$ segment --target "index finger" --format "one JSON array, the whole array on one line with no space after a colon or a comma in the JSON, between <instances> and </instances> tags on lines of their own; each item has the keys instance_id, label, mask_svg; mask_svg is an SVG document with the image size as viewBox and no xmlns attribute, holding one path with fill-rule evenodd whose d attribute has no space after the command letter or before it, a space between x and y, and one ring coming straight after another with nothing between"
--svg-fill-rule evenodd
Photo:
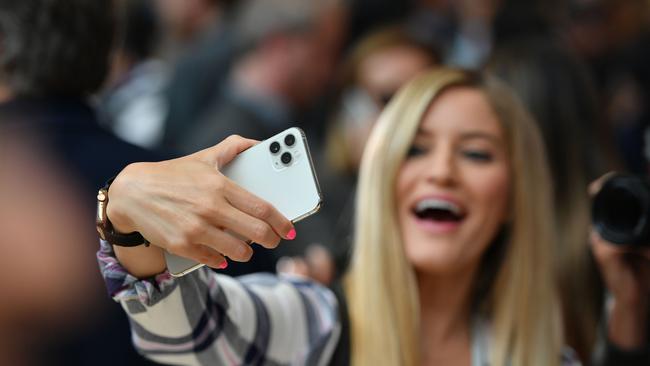
<instances>
[{"instance_id":1,"label":"index finger","mask_svg":"<svg viewBox=\"0 0 650 366\"><path fill-rule=\"evenodd\" d=\"M232 206L242 211L267 223L280 237L291 240L295 239L295 233L293 224L272 205L266 201L249 192L233 182L228 180L225 191L225 197Z\"/></svg>"},{"instance_id":2,"label":"index finger","mask_svg":"<svg viewBox=\"0 0 650 366\"><path fill-rule=\"evenodd\" d=\"M235 158L239 154L260 142L259 141L242 137L238 135L231 135L216 145L198 152L196 154L212 165L219 169L227 164Z\"/></svg>"}]
</instances>

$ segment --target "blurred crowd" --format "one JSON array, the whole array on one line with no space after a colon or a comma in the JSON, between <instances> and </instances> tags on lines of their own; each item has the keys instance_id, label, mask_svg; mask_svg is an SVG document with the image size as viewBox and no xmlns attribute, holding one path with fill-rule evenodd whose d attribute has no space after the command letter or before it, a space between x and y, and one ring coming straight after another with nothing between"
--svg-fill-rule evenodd
<instances>
[{"instance_id":1,"label":"blurred crowd","mask_svg":"<svg viewBox=\"0 0 650 366\"><path fill-rule=\"evenodd\" d=\"M3 0L0 4L0 291L0 365L152 365L136 354L130 343L127 318L106 294L94 258L98 240L93 228L96 190L130 162L163 160L212 146L233 133L260 140L296 125L306 132L324 196L321 213L297 224L299 239L272 252L257 246L252 262L229 266L227 274L282 270L308 273L328 284L343 272L349 257L356 179L364 144L380 112L400 86L422 71L440 65L490 71L505 80L520 96L543 131L553 178L559 241L557 245L560 291L579 299L563 305L568 341L587 365L594 351L603 308L604 287L588 253L589 206L588 183L611 169L648 177L650 157L650 0L458 0L71 0Z\"/></svg>"}]
</instances>

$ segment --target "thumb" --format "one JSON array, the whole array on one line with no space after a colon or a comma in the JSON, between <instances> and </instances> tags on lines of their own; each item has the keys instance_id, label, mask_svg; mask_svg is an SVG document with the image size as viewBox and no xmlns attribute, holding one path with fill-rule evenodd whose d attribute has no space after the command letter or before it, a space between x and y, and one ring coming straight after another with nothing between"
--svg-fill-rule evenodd
<instances>
[{"instance_id":1,"label":"thumb","mask_svg":"<svg viewBox=\"0 0 650 366\"><path fill-rule=\"evenodd\" d=\"M196 154L201 160L205 161L219 169L227 164L235 158L238 154L259 143L259 141L242 137L238 135L231 135L216 145L198 152Z\"/></svg>"}]
</instances>

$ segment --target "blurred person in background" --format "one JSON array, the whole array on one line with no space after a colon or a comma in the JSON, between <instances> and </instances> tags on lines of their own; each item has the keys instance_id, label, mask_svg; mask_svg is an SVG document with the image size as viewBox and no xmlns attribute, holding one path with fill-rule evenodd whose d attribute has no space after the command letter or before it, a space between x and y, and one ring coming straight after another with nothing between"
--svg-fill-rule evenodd
<instances>
[{"instance_id":1,"label":"blurred person in background","mask_svg":"<svg viewBox=\"0 0 650 366\"><path fill-rule=\"evenodd\" d=\"M231 230L275 248L282 238L296 238L296 229L274 209L221 177L216 169L257 142L233 136L211 148L175 160L156 164L135 164L122 171L109 190L108 216L118 232L138 231L156 245L125 248L102 241L98 256L107 284L133 320L133 340L142 353L155 360L171 363L213 364L288 363L296 364L415 365L577 365L576 357L562 345L559 304L552 275L552 245L554 237L551 191L542 139L534 123L514 95L499 81L449 69L440 69L417 76L397 93L385 109L370 137L361 166L354 258L341 290L334 293L305 279L259 275L233 279L202 268L176 280L166 273L161 247L221 268L230 260L245 260L252 255L245 242L228 237ZM178 223L180 217L193 223L192 228Z\"/></svg>"},{"instance_id":2,"label":"blurred person in background","mask_svg":"<svg viewBox=\"0 0 650 366\"><path fill-rule=\"evenodd\" d=\"M167 61L171 70L171 75L165 90L167 109L165 117L162 144L165 148L178 149L178 137L196 124L200 117L219 95L236 53L231 24L232 13L240 0L154 0L161 27L161 42L159 49L162 58Z\"/></svg>"},{"instance_id":3,"label":"blurred person in background","mask_svg":"<svg viewBox=\"0 0 650 366\"><path fill-rule=\"evenodd\" d=\"M529 28L529 32L519 32L498 43L487 69L500 76L511 85L527 106L540 126L547 149L553 181L555 207L554 218L557 230L557 239L554 251L560 292L563 303L563 316L568 343L577 350L583 360L595 365L642 365L650 361L642 350L644 342L639 343L637 334L647 332L647 305L636 306L625 301L626 294L605 311L603 284L600 279L630 275L626 280L643 283L645 274L636 270L636 261L624 262L621 253L615 258L617 251L596 236L591 238L592 246L588 246L590 225L590 198L586 189L589 183L606 169L604 162L616 159L603 157L611 153L606 142L600 140L604 120L599 112L597 94L589 71L568 48L564 42L548 30ZM604 281L604 285L612 294L619 294L630 285L619 282ZM648 300L640 285L635 296ZM602 343L594 353L597 342L604 343L605 338L607 347ZM625 256L641 256L631 252ZM637 338L636 344L628 340Z\"/></svg>"},{"instance_id":4,"label":"blurred person in background","mask_svg":"<svg viewBox=\"0 0 650 366\"><path fill-rule=\"evenodd\" d=\"M117 135L124 140L145 148L155 148L161 145L164 131L164 121L167 115L168 104L164 92L168 76L167 66L155 54L159 40L160 26L154 0L117 0L120 25L116 29L116 46L112 56L110 73L107 82L108 88L103 92L97 109L101 123L108 126Z\"/></svg>"},{"instance_id":5,"label":"blurred person in background","mask_svg":"<svg viewBox=\"0 0 650 366\"><path fill-rule=\"evenodd\" d=\"M640 366L650 364L650 249L644 248L632 248L622 243L615 244L604 239L592 228L591 237L591 249L598 266L603 284L608 292L604 304L604 311L600 321L601 327L597 346L592 359L592 364L596 366ZM600 190L601 186L608 177L607 174L590 185L590 192L593 196Z\"/></svg>"},{"instance_id":6,"label":"blurred person in background","mask_svg":"<svg viewBox=\"0 0 650 366\"><path fill-rule=\"evenodd\" d=\"M491 52L493 47L493 22L496 15L499 10L508 1L502 0L463 0L449 3L454 4L457 23L457 28L455 36L452 40L446 56L445 64L474 69L480 68L485 63ZM530 7L535 7L535 2L532 4L526 4Z\"/></svg>"},{"instance_id":7,"label":"blurred person in background","mask_svg":"<svg viewBox=\"0 0 650 366\"><path fill-rule=\"evenodd\" d=\"M333 77L345 31L346 9L341 0L248 0L240 4L233 25L236 36L238 55L228 75L222 91L196 125L187 128L178 146L184 152L194 151L210 146L232 134L237 134L257 139L265 139L292 126L302 127L309 139L311 153L318 162L321 152L319 135L315 132L320 126L313 120L305 117L306 111L313 107L328 90ZM305 234L293 244L282 249L287 255L303 253L306 245L323 240L330 227L331 216L324 211L316 218L297 223ZM266 270L275 271L275 264ZM275 256L277 252L268 252Z\"/></svg>"},{"instance_id":8,"label":"blurred person in background","mask_svg":"<svg viewBox=\"0 0 650 366\"><path fill-rule=\"evenodd\" d=\"M94 197L106 180L132 161L150 161L168 157L155 155L120 140L99 126L95 113L88 100L101 86L109 70L109 55L113 45L115 13L112 0L10 0L0 2L0 82L3 99L0 103L0 123L19 123L35 135L50 160L56 162L70 187L61 192L61 199L70 195L72 190L82 202L90 203L87 198ZM89 321L78 323L71 322L64 326L65 330L39 334L50 347L46 365L132 365L149 363L135 353L128 339L109 335L120 334L128 328L127 320L115 305L104 299L100 277L81 264L70 264L71 268L85 269L85 273L78 273L79 280L70 280L68 287L82 286L87 282L92 282L91 291L82 302L92 304L75 313ZM92 258L93 246L82 238L56 249L68 251L73 245L77 253L67 253L71 261L81 258L88 262ZM93 226L92 217L96 207L90 204L82 206L84 219L77 222L77 227ZM61 204L58 215L69 214L78 218L76 201L71 199L69 207L56 199ZM42 240L38 243L47 252L56 241ZM36 182L47 186L47 181L40 182L30 181L23 188L27 191ZM101 351L109 343L112 350L109 354ZM20 219L27 219L33 212L25 211ZM55 277L66 270L61 269L48 275ZM42 220L42 216L34 216L35 222ZM29 229L38 231L41 227L33 226ZM46 311L48 304L44 302L42 311ZM47 187L55 192L58 186ZM27 267L26 272L39 270ZM21 227L31 224L24 221ZM33 243L27 248L35 248Z\"/></svg>"},{"instance_id":9,"label":"blurred person in background","mask_svg":"<svg viewBox=\"0 0 650 366\"><path fill-rule=\"evenodd\" d=\"M2 296L0 303L0 365L31 366L65 364L52 355L54 340L75 337L78 329L93 321L94 311L98 310L97 281L92 272L93 263L89 261L88 246L84 248L79 244L93 242L97 236L94 230L80 230L80 223L88 221L85 199L79 195L77 182L69 177L61 162L49 157L51 152L28 127L17 121L3 120L0 124L0 238L0 292Z\"/></svg>"},{"instance_id":10,"label":"blurred person in background","mask_svg":"<svg viewBox=\"0 0 650 366\"><path fill-rule=\"evenodd\" d=\"M560 272L558 281L564 302L564 316L569 343L587 360L595 341L597 324L602 310L599 298L602 294L596 290L594 269L586 242L590 222L588 193L586 188L591 181L604 171L601 163L595 158L600 154L602 145L595 144L594 133L598 128L598 117L595 94L588 72L559 40L544 34L520 35L516 38L498 45L487 69L498 75L515 90L539 124L547 150L552 175L555 207L554 218L558 232L555 250ZM574 296L580 292L585 296Z\"/></svg>"},{"instance_id":11,"label":"blurred person in background","mask_svg":"<svg viewBox=\"0 0 650 366\"><path fill-rule=\"evenodd\" d=\"M342 85L341 100L334 121L329 128L332 141L327 144L328 160L335 170L344 175L356 176L365 144L372 128L382 110L399 88L417 74L441 62L439 53L435 48L421 41L402 26L389 26L367 34L350 51L345 62L342 66Z\"/></svg>"},{"instance_id":12,"label":"blurred person in background","mask_svg":"<svg viewBox=\"0 0 650 366\"><path fill-rule=\"evenodd\" d=\"M181 146L183 151L188 152L208 147L234 133L261 139L269 137L295 124L294 118L301 109L308 107L323 95L332 77L342 43L345 26L345 9L341 0L320 0L307 2L300 0L249 0L240 4L234 26L237 38L238 56L229 74L223 93L203 116L196 126L187 129ZM302 121L298 124L305 129L309 127L308 122Z\"/></svg>"},{"instance_id":13,"label":"blurred person in background","mask_svg":"<svg viewBox=\"0 0 650 366\"><path fill-rule=\"evenodd\" d=\"M570 2L569 22L566 28L566 36L573 48L588 66L597 86L599 108L597 112L604 123L600 140L615 145L616 155L623 159L617 168L648 178L648 160L644 158L644 134L650 123L650 2L643 0L586 0ZM600 319L599 340L593 362L598 365L650 365L650 293L648 289L650 264L640 251L620 250L595 234L591 234L591 249L600 274L601 284L607 291L607 296L596 299L604 309ZM589 320L590 315L582 321Z\"/></svg>"},{"instance_id":14,"label":"blurred person in background","mask_svg":"<svg viewBox=\"0 0 650 366\"><path fill-rule=\"evenodd\" d=\"M366 35L350 50L341 68L341 91L337 108L327 128L325 148L325 164L332 173L324 175L321 179L321 186L327 199L326 208L336 219L327 240L321 240L333 257L319 249L308 250L305 257L296 257L283 261L280 269L284 272L291 272L313 276L321 280L325 278L332 280L344 272L350 252L354 204L354 192L361 158L366 142L377 119L385 106L400 87L417 74L440 62L440 56L434 48L418 39L402 26L396 25L381 28ZM320 273L319 268L323 269L328 273ZM335 273L329 273L331 269L335 269ZM334 264L331 258L336 258Z\"/></svg>"},{"instance_id":15,"label":"blurred person in background","mask_svg":"<svg viewBox=\"0 0 650 366\"><path fill-rule=\"evenodd\" d=\"M571 15L567 30L567 36L574 48L589 66L596 80L607 123L613 134L616 147L622 158L626 170L638 174L648 175L648 162L643 157L644 143L644 134L650 125L650 37L650 5L647 0L584 0L571 2Z\"/></svg>"},{"instance_id":16,"label":"blurred person in background","mask_svg":"<svg viewBox=\"0 0 650 366\"><path fill-rule=\"evenodd\" d=\"M439 45L442 51L444 64L473 69L478 69L483 65L491 52L493 41L492 27L496 12L504 1L500 0L463 0L459 1L439 0L416 0L407 21L412 32L434 44Z\"/></svg>"},{"instance_id":17,"label":"blurred person in background","mask_svg":"<svg viewBox=\"0 0 650 366\"><path fill-rule=\"evenodd\" d=\"M233 2L225 0L224 1L216 0L188 0L181 2L170 0L153 0L156 5L157 11L160 17L160 21L164 24L165 40L170 43L163 46L169 48L168 52L179 52L183 48L183 44L197 40L207 33L221 22L224 16L224 7Z\"/></svg>"},{"instance_id":18,"label":"blurred person in background","mask_svg":"<svg viewBox=\"0 0 650 366\"><path fill-rule=\"evenodd\" d=\"M375 30L386 26L390 24L402 23L412 10L414 4L418 0L405 0L401 1L387 0L348 0L350 12L349 19L349 28L348 37L346 45L350 46L357 43Z\"/></svg>"}]
</instances>

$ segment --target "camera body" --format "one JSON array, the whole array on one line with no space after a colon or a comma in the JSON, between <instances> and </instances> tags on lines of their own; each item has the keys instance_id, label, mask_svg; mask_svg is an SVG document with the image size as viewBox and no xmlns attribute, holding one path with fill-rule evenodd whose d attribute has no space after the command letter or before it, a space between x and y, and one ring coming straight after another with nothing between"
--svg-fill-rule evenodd
<instances>
[{"instance_id":1,"label":"camera body","mask_svg":"<svg viewBox=\"0 0 650 366\"><path fill-rule=\"evenodd\" d=\"M650 183L642 178L626 174L617 174L608 179L593 199L592 212L592 222L596 230L602 238L614 244L636 247L650 247Z\"/></svg>"}]
</instances>

